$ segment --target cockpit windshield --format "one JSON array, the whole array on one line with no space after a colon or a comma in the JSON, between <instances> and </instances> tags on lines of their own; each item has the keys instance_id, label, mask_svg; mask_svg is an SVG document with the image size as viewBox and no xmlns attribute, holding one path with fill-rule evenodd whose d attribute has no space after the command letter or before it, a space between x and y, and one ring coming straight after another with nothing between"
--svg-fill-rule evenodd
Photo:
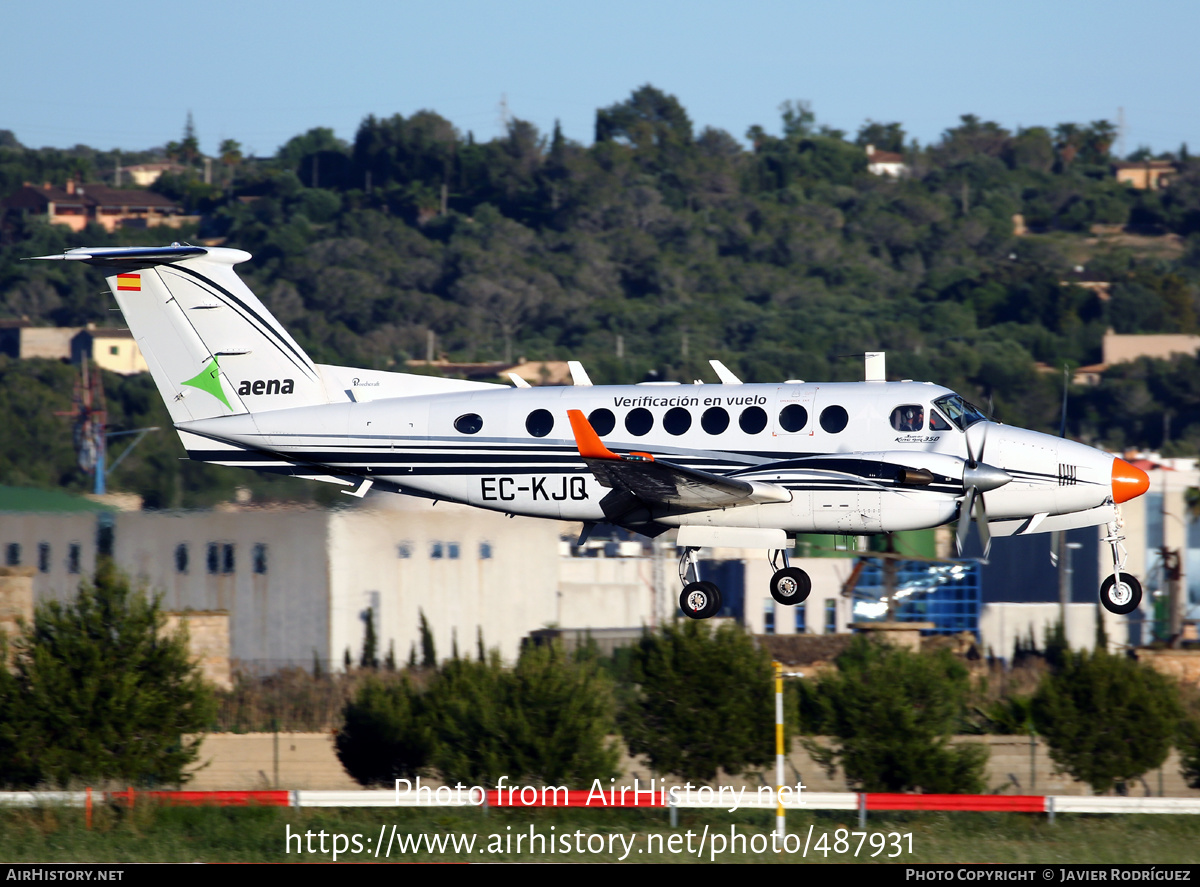
<instances>
[{"instance_id":1,"label":"cockpit windshield","mask_svg":"<svg viewBox=\"0 0 1200 887\"><path fill-rule=\"evenodd\" d=\"M934 403L952 423L962 430L979 421L986 421L986 417L979 409L956 394L952 394L935 400Z\"/></svg>"}]
</instances>

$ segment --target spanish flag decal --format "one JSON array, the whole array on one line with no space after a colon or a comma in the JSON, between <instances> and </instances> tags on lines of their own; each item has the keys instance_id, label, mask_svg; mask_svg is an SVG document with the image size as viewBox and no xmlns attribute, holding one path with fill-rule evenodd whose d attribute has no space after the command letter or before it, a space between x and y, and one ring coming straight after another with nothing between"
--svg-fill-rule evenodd
<instances>
[{"instance_id":1,"label":"spanish flag decal","mask_svg":"<svg viewBox=\"0 0 1200 887\"><path fill-rule=\"evenodd\" d=\"M123 273L117 275L117 291L136 291L140 292L141 288L140 273Z\"/></svg>"}]
</instances>

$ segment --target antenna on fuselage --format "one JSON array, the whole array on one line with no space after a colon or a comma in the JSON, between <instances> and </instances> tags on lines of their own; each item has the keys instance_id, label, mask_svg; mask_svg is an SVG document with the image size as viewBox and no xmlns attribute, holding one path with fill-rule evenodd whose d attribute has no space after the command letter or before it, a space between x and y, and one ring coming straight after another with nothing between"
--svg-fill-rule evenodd
<instances>
[{"instance_id":1,"label":"antenna on fuselage","mask_svg":"<svg viewBox=\"0 0 1200 887\"><path fill-rule=\"evenodd\" d=\"M738 385L742 384L742 380L726 367L720 360L710 359L708 362L718 377L720 382L727 385Z\"/></svg>"},{"instance_id":2,"label":"antenna on fuselage","mask_svg":"<svg viewBox=\"0 0 1200 887\"><path fill-rule=\"evenodd\" d=\"M593 385L586 371L583 367L580 361L571 360L567 362L568 368L572 378L573 384L578 387L589 387Z\"/></svg>"},{"instance_id":3,"label":"antenna on fuselage","mask_svg":"<svg viewBox=\"0 0 1200 887\"><path fill-rule=\"evenodd\" d=\"M864 356L864 381L871 382L882 382L886 381L886 352L866 352Z\"/></svg>"}]
</instances>

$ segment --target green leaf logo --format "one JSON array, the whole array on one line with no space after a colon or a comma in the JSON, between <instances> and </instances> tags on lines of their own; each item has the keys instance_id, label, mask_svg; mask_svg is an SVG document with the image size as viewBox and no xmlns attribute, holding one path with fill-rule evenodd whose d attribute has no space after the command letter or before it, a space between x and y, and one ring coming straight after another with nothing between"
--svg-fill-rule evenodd
<instances>
[{"instance_id":1,"label":"green leaf logo","mask_svg":"<svg viewBox=\"0 0 1200 887\"><path fill-rule=\"evenodd\" d=\"M219 366L215 355L206 367L197 375L191 379L182 382L181 384L197 388L210 394L222 402L228 410L233 410L223 390L219 376Z\"/></svg>"}]
</instances>

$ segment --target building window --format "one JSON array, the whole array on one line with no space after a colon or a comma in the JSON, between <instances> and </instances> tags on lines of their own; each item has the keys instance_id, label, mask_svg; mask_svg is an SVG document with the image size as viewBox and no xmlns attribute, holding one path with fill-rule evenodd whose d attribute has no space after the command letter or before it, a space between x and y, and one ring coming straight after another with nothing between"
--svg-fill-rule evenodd
<instances>
[{"instance_id":1,"label":"building window","mask_svg":"<svg viewBox=\"0 0 1200 887\"><path fill-rule=\"evenodd\" d=\"M189 551L186 543L181 543L176 546L175 553L175 564L176 572L180 574L187 574L189 566Z\"/></svg>"},{"instance_id":2,"label":"building window","mask_svg":"<svg viewBox=\"0 0 1200 887\"><path fill-rule=\"evenodd\" d=\"M794 606L795 618L795 633L802 634L807 632L807 623L806 614L807 606L805 602Z\"/></svg>"},{"instance_id":3,"label":"building window","mask_svg":"<svg viewBox=\"0 0 1200 887\"><path fill-rule=\"evenodd\" d=\"M253 548L253 571L257 574L265 574L267 571L267 546L263 543L256 543Z\"/></svg>"},{"instance_id":4,"label":"building window","mask_svg":"<svg viewBox=\"0 0 1200 887\"><path fill-rule=\"evenodd\" d=\"M235 572L235 546L231 543L225 543L222 548L222 572L226 574L231 574Z\"/></svg>"},{"instance_id":5,"label":"building window","mask_svg":"<svg viewBox=\"0 0 1200 887\"><path fill-rule=\"evenodd\" d=\"M119 346L110 346L109 351L110 355L119 355Z\"/></svg>"},{"instance_id":6,"label":"building window","mask_svg":"<svg viewBox=\"0 0 1200 887\"><path fill-rule=\"evenodd\" d=\"M68 548L67 569L69 574L79 574L81 571L81 547L79 543L71 543Z\"/></svg>"},{"instance_id":7,"label":"building window","mask_svg":"<svg viewBox=\"0 0 1200 887\"><path fill-rule=\"evenodd\" d=\"M42 573L48 573L50 570L51 551L49 543L42 542L38 546L38 570Z\"/></svg>"},{"instance_id":8,"label":"building window","mask_svg":"<svg viewBox=\"0 0 1200 887\"><path fill-rule=\"evenodd\" d=\"M447 554L449 559L458 559L460 551L459 544L456 542L449 542L447 545Z\"/></svg>"},{"instance_id":9,"label":"building window","mask_svg":"<svg viewBox=\"0 0 1200 887\"><path fill-rule=\"evenodd\" d=\"M412 554L412 544L407 541L397 543L397 554L398 558L403 559L411 558Z\"/></svg>"},{"instance_id":10,"label":"building window","mask_svg":"<svg viewBox=\"0 0 1200 887\"><path fill-rule=\"evenodd\" d=\"M825 633L832 634L836 632L836 600L831 598L826 600L825 605Z\"/></svg>"},{"instance_id":11,"label":"building window","mask_svg":"<svg viewBox=\"0 0 1200 887\"><path fill-rule=\"evenodd\" d=\"M21 560L21 545L18 543L10 543L6 546L5 557L5 561L6 565L11 567L20 566Z\"/></svg>"},{"instance_id":12,"label":"building window","mask_svg":"<svg viewBox=\"0 0 1200 887\"><path fill-rule=\"evenodd\" d=\"M207 572L211 575L215 575L219 573L219 546L215 543L209 543L207 546L206 558Z\"/></svg>"},{"instance_id":13,"label":"building window","mask_svg":"<svg viewBox=\"0 0 1200 887\"><path fill-rule=\"evenodd\" d=\"M442 559L444 556L444 547L442 542L433 542L431 545L431 552L430 557L433 559Z\"/></svg>"},{"instance_id":14,"label":"building window","mask_svg":"<svg viewBox=\"0 0 1200 887\"><path fill-rule=\"evenodd\" d=\"M764 634L771 635L775 634L775 605L773 600L769 599L764 602Z\"/></svg>"},{"instance_id":15,"label":"building window","mask_svg":"<svg viewBox=\"0 0 1200 887\"><path fill-rule=\"evenodd\" d=\"M491 542L483 541L479 543L479 557L481 560L492 559L492 547L490 543Z\"/></svg>"}]
</instances>

